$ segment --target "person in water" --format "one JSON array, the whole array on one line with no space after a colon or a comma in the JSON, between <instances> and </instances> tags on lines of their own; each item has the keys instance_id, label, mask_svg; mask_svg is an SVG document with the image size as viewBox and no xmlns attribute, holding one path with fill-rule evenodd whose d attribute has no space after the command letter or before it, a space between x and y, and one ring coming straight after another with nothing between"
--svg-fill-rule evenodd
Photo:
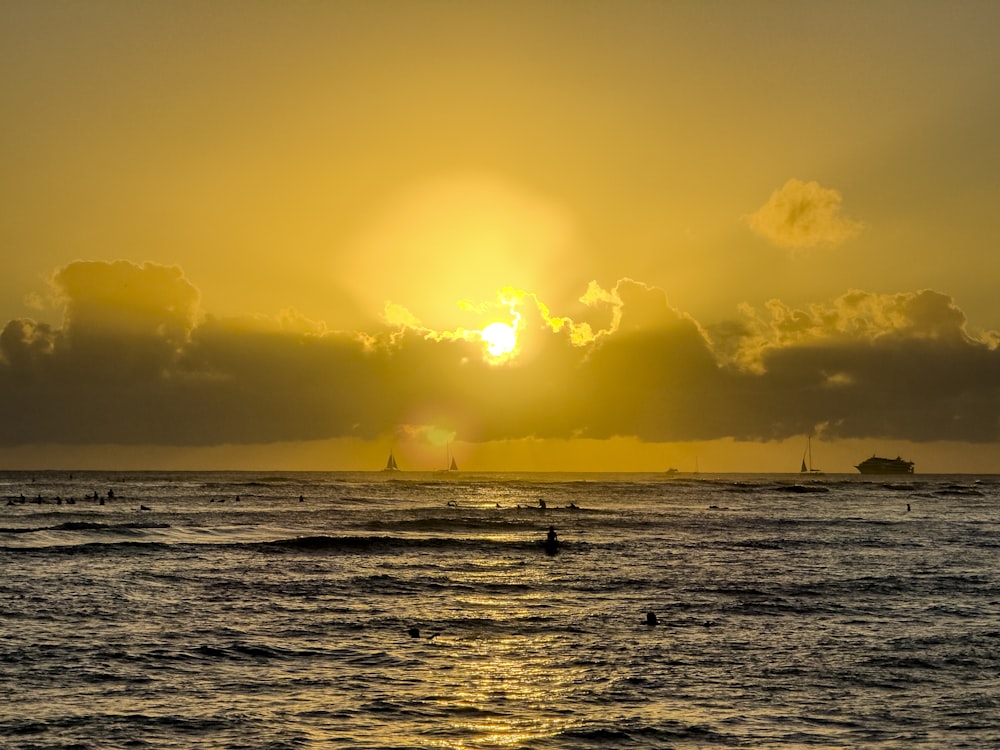
<instances>
[{"instance_id":1,"label":"person in water","mask_svg":"<svg viewBox=\"0 0 1000 750\"><path fill-rule=\"evenodd\" d=\"M547 553L553 553L557 551L559 543L557 533L553 526L550 525L545 542L545 548Z\"/></svg>"}]
</instances>

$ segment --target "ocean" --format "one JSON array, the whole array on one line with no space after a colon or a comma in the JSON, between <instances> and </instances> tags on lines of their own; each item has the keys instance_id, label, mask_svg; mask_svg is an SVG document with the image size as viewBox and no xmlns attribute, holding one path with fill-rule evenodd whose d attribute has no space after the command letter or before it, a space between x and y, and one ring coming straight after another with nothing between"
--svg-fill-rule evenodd
<instances>
[{"instance_id":1,"label":"ocean","mask_svg":"<svg viewBox=\"0 0 1000 750\"><path fill-rule=\"evenodd\" d=\"M976 476L324 473L0 472L0 748L538 748L1000 748L1000 477ZM547 555L543 542L550 526L559 536L558 552Z\"/></svg>"}]
</instances>

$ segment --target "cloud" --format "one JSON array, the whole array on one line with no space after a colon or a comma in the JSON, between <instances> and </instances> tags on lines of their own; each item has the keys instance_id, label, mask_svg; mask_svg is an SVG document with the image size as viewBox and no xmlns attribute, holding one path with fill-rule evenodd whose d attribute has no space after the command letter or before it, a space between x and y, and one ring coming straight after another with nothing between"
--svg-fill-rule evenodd
<instances>
[{"instance_id":1,"label":"cloud","mask_svg":"<svg viewBox=\"0 0 1000 750\"><path fill-rule=\"evenodd\" d=\"M824 188L814 181L806 183L796 179L789 179L784 186L774 192L763 206L747 217L748 224L754 232L779 246L792 249L809 248L825 244L838 244L856 236L864 225L841 214L842 197L839 192L833 189Z\"/></svg>"},{"instance_id":2,"label":"cloud","mask_svg":"<svg viewBox=\"0 0 1000 750\"><path fill-rule=\"evenodd\" d=\"M745 307L743 324L727 329L726 356L730 364L755 376L751 380L760 408L773 412L775 435L795 433L786 426L794 424L823 425L827 437L848 438L881 437L915 440L951 439L987 442L1000 438L1000 422L997 409L1000 404L1000 357L994 332L976 338L968 332L965 316L949 296L930 290L886 296L853 289L829 304L817 304L796 310L775 299L766 304L766 313ZM761 412L748 418L743 437L766 437L759 429L766 423Z\"/></svg>"},{"instance_id":3,"label":"cloud","mask_svg":"<svg viewBox=\"0 0 1000 750\"><path fill-rule=\"evenodd\" d=\"M765 370L764 361L770 352L795 347L824 346L877 346L897 340L933 341L940 345L950 342L958 346L976 345L992 347L989 339L974 340L967 331L965 315L949 296L931 290L891 295L881 295L852 289L829 304L813 304L804 309L794 309L774 298L765 305L766 314L745 305L743 325L730 330L730 336L720 335L718 340L729 339L718 351L731 363L760 373ZM731 335L732 330L738 330L738 335Z\"/></svg>"},{"instance_id":4,"label":"cloud","mask_svg":"<svg viewBox=\"0 0 1000 750\"><path fill-rule=\"evenodd\" d=\"M56 296L64 305L63 327L60 332L59 355L82 377L98 377L119 380L133 376L134 369L154 375L170 369L195 328L199 313L199 293L178 267L149 264L137 265L124 261L110 262L76 262L58 270L51 279Z\"/></svg>"},{"instance_id":5,"label":"cloud","mask_svg":"<svg viewBox=\"0 0 1000 750\"><path fill-rule=\"evenodd\" d=\"M489 320L499 310L516 317L519 340L517 355L500 364L490 361L473 327L431 330L399 306L388 309L385 320L359 332L336 331L289 311L277 317L218 318L201 311L198 291L178 268L154 265L78 263L57 271L53 279L65 312L61 326L25 319L9 321L0 332L0 445L37 443L167 445L245 444L344 437L373 438L391 433L454 434L460 440L633 436L654 442L711 439L771 440L821 429L826 437L880 437L919 440L996 441L1000 436L1000 356L997 333L970 335L964 314L949 296L931 290L882 296L855 289L832 301L797 310L775 299L762 310L745 308L741 318L707 328L669 304L663 290L626 278L607 289L592 283L581 298L589 319L584 323L552 310L532 292L507 289L495 302L466 309Z\"/></svg>"}]
</instances>

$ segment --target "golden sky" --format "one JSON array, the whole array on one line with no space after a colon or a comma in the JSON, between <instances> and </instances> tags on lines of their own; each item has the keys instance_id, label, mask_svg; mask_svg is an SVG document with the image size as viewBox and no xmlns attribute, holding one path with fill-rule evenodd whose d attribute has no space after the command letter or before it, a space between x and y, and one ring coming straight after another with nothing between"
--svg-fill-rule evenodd
<instances>
[{"instance_id":1,"label":"golden sky","mask_svg":"<svg viewBox=\"0 0 1000 750\"><path fill-rule=\"evenodd\" d=\"M459 2L65 2L37 0L0 4L0 90L3 108L0 309L0 467L379 468L391 446L405 468L441 468L450 443L462 468L750 471L796 470L809 433L819 468L843 472L872 452L915 459L918 471L1000 471L1000 304L1000 179L1000 5L993 2ZM517 344L482 337L491 322L511 325Z\"/></svg>"}]
</instances>

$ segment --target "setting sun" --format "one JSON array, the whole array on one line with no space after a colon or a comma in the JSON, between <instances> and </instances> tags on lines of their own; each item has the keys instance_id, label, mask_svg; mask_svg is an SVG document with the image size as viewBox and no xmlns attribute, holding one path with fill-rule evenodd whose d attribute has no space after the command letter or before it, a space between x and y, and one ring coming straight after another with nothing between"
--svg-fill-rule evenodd
<instances>
[{"instance_id":1,"label":"setting sun","mask_svg":"<svg viewBox=\"0 0 1000 750\"><path fill-rule=\"evenodd\" d=\"M494 357L501 357L510 353L515 349L517 342L515 329L506 323L500 322L495 322L486 326L481 332L482 340L486 343L489 354Z\"/></svg>"}]
</instances>

